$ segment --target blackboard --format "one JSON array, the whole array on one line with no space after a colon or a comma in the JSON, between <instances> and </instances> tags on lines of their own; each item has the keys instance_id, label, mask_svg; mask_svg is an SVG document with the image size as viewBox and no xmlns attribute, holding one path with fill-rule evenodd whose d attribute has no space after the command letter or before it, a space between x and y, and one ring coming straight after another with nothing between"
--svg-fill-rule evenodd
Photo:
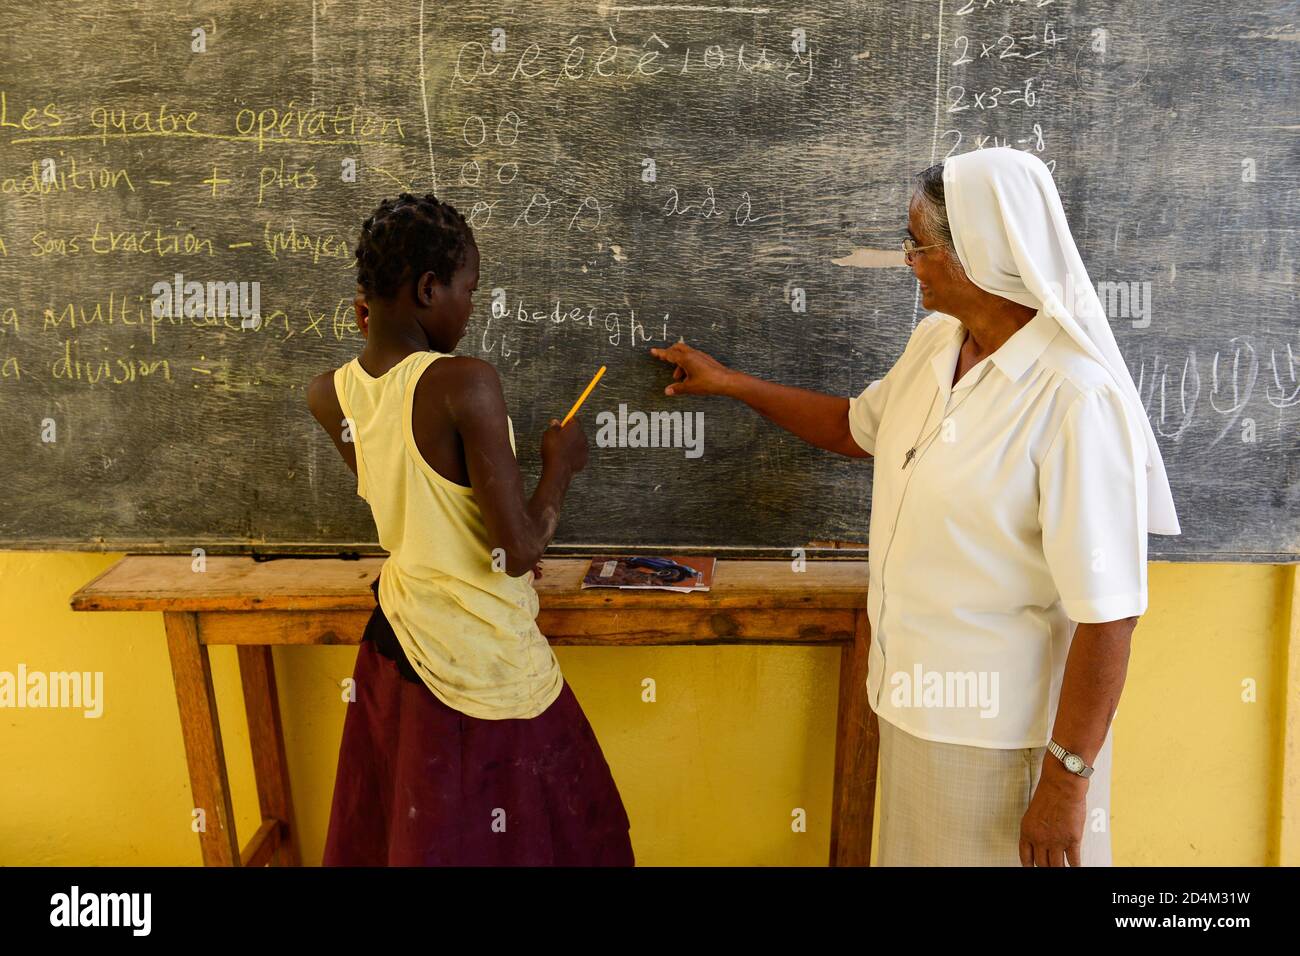
<instances>
[{"instance_id":1,"label":"blackboard","mask_svg":"<svg viewBox=\"0 0 1300 956\"><path fill-rule=\"evenodd\" d=\"M1294 240L1298 213L1295 5L1004 0L640 5L596 2L268 2L31 4L0 2L0 436L7 503L0 513L0 545L19 548L289 551L374 547L374 525L349 473L304 406L307 380L356 356L363 342L350 313L358 223L384 195L433 189L472 218L483 257L479 308L461 348L500 367L529 486L539 472L538 437L604 363L610 370L582 414L593 443L590 468L575 481L555 545L704 548L778 554L818 541L866 542L872 463L816 452L731 400L663 397L668 371L646 351L682 337L729 365L786 383L851 396L889 369L921 315L915 285L898 252L913 173L952 153L999 144L1036 151L1054 170L1072 227L1161 441L1185 533L1151 539L1152 556L1185 560L1293 560L1300 551L1300 346ZM703 454L676 448L595 447L597 413L703 412ZM246 283L243 313L155 318L152 301L174 282Z\"/></svg>"}]
</instances>

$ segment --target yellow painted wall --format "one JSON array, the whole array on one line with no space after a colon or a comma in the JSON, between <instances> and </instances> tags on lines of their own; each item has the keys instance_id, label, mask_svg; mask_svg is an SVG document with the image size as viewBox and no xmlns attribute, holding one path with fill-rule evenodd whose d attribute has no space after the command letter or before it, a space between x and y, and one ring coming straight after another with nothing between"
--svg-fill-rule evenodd
<instances>
[{"instance_id":1,"label":"yellow painted wall","mask_svg":"<svg viewBox=\"0 0 1300 956\"><path fill-rule=\"evenodd\" d=\"M602 744L631 816L634 848L640 865L823 865L827 855L839 651L795 648L560 648L559 659ZM1153 564L1150 575L1150 608L1137 628L1127 687L1116 718L1112 810L1116 865L1256 865L1276 863L1291 569L1275 566ZM201 857L190 823L191 801L161 615L148 613L72 613L68 596L121 556L117 555L0 553L0 671L104 671L104 714L95 720L64 709L0 709L0 749L5 785L0 788L0 865L198 865ZM310 647L274 649L295 805L305 863L319 863L344 713L338 682L351 673L356 648ZM213 648L213 668L241 844L256 829L256 801L234 649ZM647 675L658 682L658 702L642 704L639 686ZM791 811L800 806L808 811L808 833L791 833ZM1256 681L1257 702L1242 702L1242 681Z\"/></svg>"}]
</instances>

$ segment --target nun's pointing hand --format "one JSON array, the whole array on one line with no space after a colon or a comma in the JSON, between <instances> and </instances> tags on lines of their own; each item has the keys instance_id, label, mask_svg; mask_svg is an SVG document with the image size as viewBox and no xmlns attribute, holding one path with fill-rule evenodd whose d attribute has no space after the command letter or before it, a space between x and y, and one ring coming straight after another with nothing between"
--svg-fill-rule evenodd
<instances>
[{"instance_id":1,"label":"nun's pointing hand","mask_svg":"<svg viewBox=\"0 0 1300 956\"><path fill-rule=\"evenodd\" d=\"M695 394L700 395L728 395L739 374L720 363L706 353L690 347L683 342L678 342L666 349L653 348L649 350L653 356L675 366L673 375L674 383L665 388L665 395Z\"/></svg>"}]
</instances>

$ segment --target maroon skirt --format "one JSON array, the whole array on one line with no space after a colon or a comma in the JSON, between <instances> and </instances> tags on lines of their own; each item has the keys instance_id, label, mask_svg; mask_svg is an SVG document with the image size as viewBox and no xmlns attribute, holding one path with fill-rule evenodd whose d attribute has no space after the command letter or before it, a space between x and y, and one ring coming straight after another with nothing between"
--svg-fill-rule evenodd
<instances>
[{"instance_id":1,"label":"maroon skirt","mask_svg":"<svg viewBox=\"0 0 1300 956\"><path fill-rule=\"evenodd\" d=\"M356 700L347 707L323 862L324 866L560 865L565 866L632 866L634 861L625 809L591 726L567 682L556 700L541 714L531 719L486 720L468 716L444 704L417 678L379 606L375 606L354 669Z\"/></svg>"}]
</instances>

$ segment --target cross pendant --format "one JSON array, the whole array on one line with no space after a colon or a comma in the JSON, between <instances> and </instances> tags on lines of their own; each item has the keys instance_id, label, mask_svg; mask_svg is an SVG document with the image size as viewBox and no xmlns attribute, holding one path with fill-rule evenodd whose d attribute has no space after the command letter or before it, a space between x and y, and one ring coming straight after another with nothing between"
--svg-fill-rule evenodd
<instances>
[{"instance_id":1,"label":"cross pendant","mask_svg":"<svg viewBox=\"0 0 1300 956\"><path fill-rule=\"evenodd\" d=\"M902 468L905 469L913 457L916 453L916 448L912 446L906 453Z\"/></svg>"}]
</instances>

